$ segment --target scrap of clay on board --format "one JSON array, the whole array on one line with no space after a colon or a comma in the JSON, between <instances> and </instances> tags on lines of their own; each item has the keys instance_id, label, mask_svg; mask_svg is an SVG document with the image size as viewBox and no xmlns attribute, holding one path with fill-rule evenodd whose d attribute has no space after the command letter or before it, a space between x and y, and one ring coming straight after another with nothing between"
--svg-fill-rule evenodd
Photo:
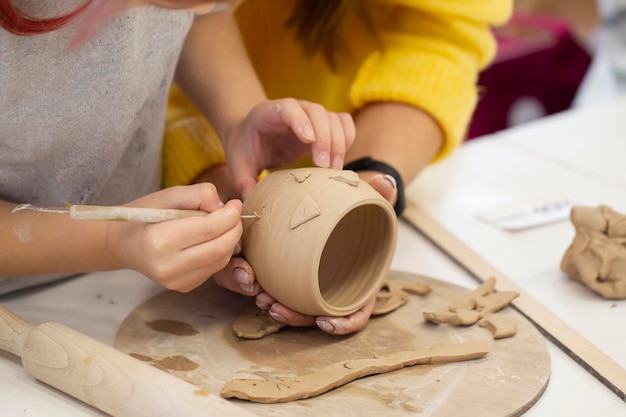
<instances>
[{"instance_id":1,"label":"scrap of clay on board","mask_svg":"<svg viewBox=\"0 0 626 417\"><path fill-rule=\"evenodd\" d=\"M277 403L309 398L317 396L362 377L389 372L406 367L424 364L440 364L481 358L489 352L487 344L482 342L471 342L428 349L398 352L389 355L366 359L345 360L323 368L312 373L295 377L280 377L269 379L238 379L227 382L222 391L221 395L226 398L237 398L254 402L265 403Z\"/></svg>"},{"instance_id":2,"label":"scrap of clay on board","mask_svg":"<svg viewBox=\"0 0 626 417\"><path fill-rule=\"evenodd\" d=\"M432 286L422 283L418 283L395 281L384 281L380 290L377 294L372 316L387 314L406 304L411 294L416 295L426 295L432 290Z\"/></svg>"},{"instance_id":3,"label":"scrap of clay on board","mask_svg":"<svg viewBox=\"0 0 626 417\"><path fill-rule=\"evenodd\" d=\"M455 302L444 308L434 312L423 312L424 320L437 324L443 323L458 326L470 326L482 320L481 326L486 328L492 332L494 338L500 338L513 336L516 332L516 324L502 317L495 317L495 313L510 304L513 300L519 296L518 292L509 291L495 292L496 279L493 277L485 281L475 290Z\"/></svg>"},{"instance_id":4,"label":"scrap of clay on board","mask_svg":"<svg viewBox=\"0 0 626 417\"><path fill-rule=\"evenodd\" d=\"M274 320L270 315L268 311L259 309L259 308L255 306L247 309L239 316L234 320L232 327L234 332L238 337L246 339L260 339L268 335L276 332L287 325Z\"/></svg>"}]
</instances>

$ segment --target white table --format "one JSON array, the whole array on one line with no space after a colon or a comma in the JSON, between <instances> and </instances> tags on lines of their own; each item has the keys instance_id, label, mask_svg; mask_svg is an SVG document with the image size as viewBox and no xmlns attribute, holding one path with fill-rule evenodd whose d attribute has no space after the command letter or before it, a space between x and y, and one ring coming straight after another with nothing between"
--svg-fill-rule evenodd
<instances>
[{"instance_id":1,"label":"white table","mask_svg":"<svg viewBox=\"0 0 626 417\"><path fill-rule=\"evenodd\" d=\"M621 139L622 121L626 119L626 99L603 109L557 116L500 134L468 142L449 159L428 169L407 189L409 197L415 199L440 221L492 263L623 365L626 361L625 302L610 302L601 299L559 273L558 262L574 233L571 226L564 222L523 232L503 232L476 219L476 213L519 199L553 196L554 192L593 203L604 203L626 211L626 168L620 166L622 155L626 155L626 142ZM148 298L162 291L160 287L133 271L118 271L89 275L0 298L0 303L34 324L46 321L57 321L112 346L117 328L130 312ZM524 416L622 416L626 410L626 404L557 348L548 342L552 360L552 371L547 390L538 402ZM0 352L0 415L8 417L98 416L103 414L33 380L26 374L15 357ZM470 288L476 287L477 281L405 222L400 222L398 248L391 268L437 277ZM598 319L622 322L616 332L598 323ZM575 145L566 150L560 149L561 144L570 142Z\"/></svg>"},{"instance_id":2,"label":"white table","mask_svg":"<svg viewBox=\"0 0 626 417\"><path fill-rule=\"evenodd\" d=\"M622 367L626 367L626 300L615 301L601 298L560 271L559 264L574 235L574 228L568 220L522 231L506 231L480 219L481 215L499 208L529 201L551 201L557 198L566 198L592 206L604 204L626 214L626 99L622 99L591 109L566 112L543 120L466 143L461 150L443 162L428 169L408 188L407 194L435 219L464 243L604 352ZM602 392L588 375L573 376L576 371L568 364L562 371L556 359L548 393L529 414L548 415L540 408L550 401L550 391L558 391L564 403L572 404L571 409L560 409L558 415L626 415L626 404L608 391ZM561 354L553 350L553 359ZM583 412L584 403L590 408Z\"/></svg>"}]
</instances>

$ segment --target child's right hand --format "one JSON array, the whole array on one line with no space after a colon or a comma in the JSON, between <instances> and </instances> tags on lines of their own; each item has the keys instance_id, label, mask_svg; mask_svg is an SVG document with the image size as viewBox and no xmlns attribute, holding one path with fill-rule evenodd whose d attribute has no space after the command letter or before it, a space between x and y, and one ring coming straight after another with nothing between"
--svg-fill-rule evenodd
<instances>
[{"instance_id":1,"label":"child's right hand","mask_svg":"<svg viewBox=\"0 0 626 417\"><path fill-rule=\"evenodd\" d=\"M297 161L310 152L314 165L327 168L342 169L346 151L353 144L356 132L352 116L347 113L338 113L329 111L319 104L291 98L268 100L258 103L234 129L231 133L222 139L227 163L233 177L235 188L244 199L256 183L259 174L263 169L281 167Z\"/></svg>"},{"instance_id":2,"label":"child's right hand","mask_svg":"<svg viewBox=\"0 0 626 417\"><path fill-rule=\"evenodd\" d=\"M207 182L189 186L172 187L146 196L131 202L126 206L202 210L207 212L206 216L186 218L151 224L127 222L109 222L107 226L107 247L115 259L118 268L132 269L140 272L166 288L187 293L202 284L214 274L227 266L241 237L243 228L240 218L242 207L241 200L232 200L224 205L219 198L215 187Z\"/></svg>"}]
</instances>

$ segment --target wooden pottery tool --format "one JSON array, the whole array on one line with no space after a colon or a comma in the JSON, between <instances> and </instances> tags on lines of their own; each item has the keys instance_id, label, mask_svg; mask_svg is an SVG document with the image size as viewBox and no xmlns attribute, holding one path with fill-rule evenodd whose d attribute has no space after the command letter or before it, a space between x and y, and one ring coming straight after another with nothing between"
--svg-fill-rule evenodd
<instances>
[{"instance_id":1,"label":"wooden pottery tool","mask_svg":"<svg viewBox=\"0 0 626 417\"><path fill-rule=\"evenodd\" d=\"M68 214L72 219L85 220L101 220L124 221L131 221L149 223L156 223L181 218L205 216L207 212L200 210L168 209L144 208L116 206L74 205L67 208L50 208L40 207L30 204L20 204L13 209L12 213L24 210L29 210L48 213ZM257 219L258 215L253 214L239 216L243 219Z\"/></svg>"},{"instance_id":2,"label":"wooden pottery tool","mask_svg":"<svg viewBox=\"0 0 626 417\"><path fill-rule=\"evenodd\" d=\"M48 322L33 326L4 308L0 306L0 348L21 357L22 364L28 373L37 379L102 411L116 417L160 416L165 417L219 416L250 417L255 415L221 398L145 363L131 357L113 348L58 323Z\"/></svg>"}]
</instances>

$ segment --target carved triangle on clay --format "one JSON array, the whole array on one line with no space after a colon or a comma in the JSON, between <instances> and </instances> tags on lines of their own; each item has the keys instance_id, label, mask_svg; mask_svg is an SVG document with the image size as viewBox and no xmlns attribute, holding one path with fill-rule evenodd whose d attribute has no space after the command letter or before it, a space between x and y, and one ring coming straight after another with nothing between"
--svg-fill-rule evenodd
<instances>
[{"instance_id":1,"label":"carved triangle on clay","mask_svg":"<svg viewBox=\"0 0 626 417\"><path fill-rule=\"evenodd\" d=\"M312 219L321 215L321 210L317 204L312 197L307 193L296 208L291 218L290 224L290 228L292 229L296 228Z\"/></svg>"}]
</instances>

